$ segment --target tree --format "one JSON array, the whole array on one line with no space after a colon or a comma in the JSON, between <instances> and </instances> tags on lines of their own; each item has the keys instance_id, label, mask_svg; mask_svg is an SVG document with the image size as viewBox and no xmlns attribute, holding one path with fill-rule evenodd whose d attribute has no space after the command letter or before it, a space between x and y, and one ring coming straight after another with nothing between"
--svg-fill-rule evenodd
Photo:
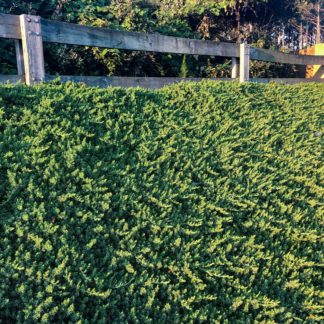
<instances>
[{"instance_id":1,"label":"tree","mask_svg":"<svg viewBox=\"0 0 324 324\"><path fill-rule=\"evenodd\" d=\"M321 36L323 29L321 25L321 18L322 18L321 14L324 13L324 0L297 0L296 7L300 15L300 23L306 25L306 45L308 45L309 29L315 29L314 34L315 32L315 43L321 43Z\"/></svg>"},{"instance_id":2,"label":"tree","mask_svg":"<svg viewBox=\"0 0 324 324\"><path fill-rule=\"evenodd\" d=\"M167 35L191 38L202 38L216 41L237 42L244 38L250 43L260 47L277 47L279 38L281 47L286 47L296 43L298 36L299 21L303 19L297 9L297 3L302 0L73 0L0 0L0 12L15 14L29 13L39 15L45 18L65 21L94 26L145 32L156 32ZM46 68L49 73L70 74L116 75L157 76L178 76L181 72L182 61L180 56L155 53L144 53L94 48L74 47L66 45L45 44ZM201 77L228 75L230 67L223 58L213 58L199 57L199 60L188 55L185 59L189 74ZM16 58L8 59L6 55L9 51L6 44L0 43L0 54L5 63L0 65L0 70L11 71ZM224 71L214 69L217 63Z\"/></svg>"}]
</instances>

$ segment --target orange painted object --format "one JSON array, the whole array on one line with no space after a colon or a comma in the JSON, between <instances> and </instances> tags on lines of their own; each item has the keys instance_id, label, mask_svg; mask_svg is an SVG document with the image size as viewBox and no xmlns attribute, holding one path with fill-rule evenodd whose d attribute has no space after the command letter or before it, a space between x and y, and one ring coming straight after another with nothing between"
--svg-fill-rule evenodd
<instances>
[{"instance_id":1,"label":"orange painted object","mask_svg":"<svg viewBox=\"0 0 324 324\"><path fill-rule=\"evenodd\" d=\"M308 65L306 69L306 78L309 78L324 79L324 66L316 65ZM313 46L306 49L300 50L300 54L307 55L324 55L324 43L322 44L318 44Z\"/></svg>"}]
</instances>

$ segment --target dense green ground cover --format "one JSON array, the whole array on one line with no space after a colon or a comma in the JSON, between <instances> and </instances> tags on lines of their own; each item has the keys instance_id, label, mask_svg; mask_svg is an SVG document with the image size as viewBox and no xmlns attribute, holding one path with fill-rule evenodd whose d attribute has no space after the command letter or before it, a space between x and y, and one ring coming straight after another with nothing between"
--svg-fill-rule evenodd
<instances>
[{"instance_id":1,"label":"dense green ground cover","mask_svg":"<svg viewBox=\"0 0 324 324\"><path fill-rule=\"evenodd\" d=\"M0 88L0 321L43 322L55 321L132 323L225 322L231 323L320 321L323 317L323 279L323 200L323 125L324 85L306 85L290 86L204 82L200 84L181 84L157 91L113 89L104 90L57 84L30 87L5 85Z\"/></svg>"}]
</instances>

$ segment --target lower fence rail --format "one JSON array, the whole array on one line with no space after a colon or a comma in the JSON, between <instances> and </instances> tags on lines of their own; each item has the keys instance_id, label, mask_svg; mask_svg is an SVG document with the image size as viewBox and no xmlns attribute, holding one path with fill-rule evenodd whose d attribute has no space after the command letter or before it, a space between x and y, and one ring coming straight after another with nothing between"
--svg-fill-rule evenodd
<instances>
[{"instance_id":1,"label":"lower fence rail","mask_svg":"<svg viewBox=\"0 0 324 324\"><path fill-rule=\"evenodd\" d=\"M199 55L225 57L232 60L232 72L230 80L237 79L241 82L260 82L264 83L272 81L283 83L316 82L322 82L324 62L324 55L299 55L284 53L277 51L252 47L245 42L241 44L182 38L149 33L140 33L79 25L63 22L44 19L40 16L28 15L8 15L0 13L0 38L7 38L15 40L17 67L18 75L24 76L23 82L28 85L32 85L53 79L53 77L46 75L43 42L99 47L104 48L186 55ZM315 79L250 79L250 64L251 60L306 66L322 66L319 70ZM112 86L132 87L139 86L146 88L159 88L168 84L183 81L184 79L174 78L90 77L61 76L62 81L70 81L83 82L91 86L105 87ZM17 76L0 77L0 82L9 80L16 82ZM193 78L188 80L197 81L202 79Z\"/></svg>"},{"instance_id":2,"label":"lower fence rail","mask_svg":"<svg viewBox=\"0 0 324 324\"><path fill-rule=\"evenodd\" d=\"M123 87L127 88L132 87L139 87L151 89L156 89L164 87L164 86L181 82L186 82L190 81L197 82L204 80L223 81L238 81L238 79L230 78L190 78L168 77L170 78L162 77L119 77L83 76L62 76L46 75L45 81L48 82L58 79L62 82L66 82L70 81L78 83L82 83L88 86L95 87L106 88L111 86L114 87ZM266 83L273 82L284 84L291 84L315 82L313 79L297 78L250 78L250 82ZM10 83L14 84L21 83L25 83L24 76L18 75L0 75L0 83ZM324 83L324 79L320 80L316 80L316 82Z\"/></svg>"}]
</instances>

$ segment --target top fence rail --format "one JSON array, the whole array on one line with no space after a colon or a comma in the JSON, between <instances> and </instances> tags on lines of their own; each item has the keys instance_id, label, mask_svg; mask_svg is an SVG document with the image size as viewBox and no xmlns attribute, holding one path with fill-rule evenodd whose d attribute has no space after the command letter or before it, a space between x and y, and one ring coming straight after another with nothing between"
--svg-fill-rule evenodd
<instances>
[{"instance_id":1,"label":"top fence rail","mask_svg":"<svg viewBox=\"0 0 324 324\"><path fill-rule=\"evenodd\" d=\"M240 57L240 51L239 44L231 43L209 41L166 36L158 34L151 34L114 30L103 28L92 27L44 19L40 18L43 41L57 43L120 49L129 50L159 52L178 54L185 54L215 56L226 57ZM300 65L324 65L324 56L286 54L277 51L255 48L251 48L250 55L250 59L261 61ZM19 16L14 15L0 14L0 37L4 38L21 39Z\"/></svg>"},{"instance_id":2,"label":"top fence rail","mask_svg":"<svg viewBox=\"0 0 324 324\"><path fill-rule=\"evenodd\" d=\"M42 81L50 80L51 76L45 75L45 69L43 47L43 42L46 42L127 50L176 54L212 56L232 58L232 76L229 80L238 79L242 82L250 81L249 70L250 60L299 65L318 65L323 66L312 80L322 82L321 75L324 64L324 56L304 55L286 54L282 52L252 47L245 43L241 44L182 38L149 33L141 33L100 28L44 19L38 16L28 15L14 15L0 14L0 38L15 39L18 77L28 85L36 84ZM123 87L131 81L124 79L105 80L104 84L115 82ZM162 86L171 82L173 78L161 78L157 83L155 79L154 84ZM87 78L92 83L103 84L98 76L96 80ZM79 79L71 76L61 76L62 78L74 80ZM290 80L286 79L286 83L295 83L296 80ZM130 82L135 86L138 82L134 80ZM1 76L0 81L7 78ZM309 82L305 78L303 82Z\"/></svg>"}]
</instances>

